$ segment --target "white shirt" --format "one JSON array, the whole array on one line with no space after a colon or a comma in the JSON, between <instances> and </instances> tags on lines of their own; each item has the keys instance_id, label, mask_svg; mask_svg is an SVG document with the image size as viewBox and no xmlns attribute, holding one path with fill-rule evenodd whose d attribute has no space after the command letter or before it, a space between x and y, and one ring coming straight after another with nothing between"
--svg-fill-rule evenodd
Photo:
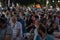
<instances>
[{"instance_id":1,"label":"white shirt","mask_svg":"<svg viewBox=\"0 0 60 40\"><path fill-rule=\"evenodd\" d=\"M22 24L19 22L14 23L16 24L11 23L11 28L13 32L12 34L12 40L13 40L13 38L15 38L19 29L20 29L20 33L19 37L16 38L16 40L21 40L22 34Z\"/></svg>"}]
</instances>

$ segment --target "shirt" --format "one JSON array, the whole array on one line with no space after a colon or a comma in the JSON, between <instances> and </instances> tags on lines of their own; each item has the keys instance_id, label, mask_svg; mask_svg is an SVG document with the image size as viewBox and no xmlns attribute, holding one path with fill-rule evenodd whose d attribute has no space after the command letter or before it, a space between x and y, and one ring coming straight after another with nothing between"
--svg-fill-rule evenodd
<instances>
[{"instance_id":1,"label":"shirt","mask_svg":"<svg viewBox=\"0 0 60 40\"><path fill-rule=\"evenodd\" d=\"M38 34L38 27L39 26L35 25L36 29L35 27L34 34L34 40L35 40L35 39Z\"/></svg>"},{"instance_id":2,"label":"shirt","mask_svg":"<svg viewBox=\"0 0 60 40\"><path fill-rule=\"evenodd\" d=\"M48 35L48 33L44 39L41 38L41 36L37 35L35 40L54 40L54 37L52 35Z\"/></svg>"},{"instance_id":3,"label":"shirt","mask_svg":"<svg viewBox=\"0 0 60 40\"><path fill-rule=\"evenodd\" d=\"M16 22L14 25L12 22L11 27L12 31L13 31L12 35L12 40L13 40L13 38L16 38L16 40L21 40L22 36L22 24L20 22ZM19 37L16 37L17 33L20 28L20 32Z\"/></svg>"},{"instance_id":4,"label":"shirt","mask_svg":"<svg viewBox=\"0 0 60 40\"><path fill-rule=\"evenodd\" d=\"M35 40L35 39L38 34L38 32L37 27L34 31L34 40Z\"/></svg>"},{"instance_id":5,"label":"shirt","mask_svg":"<svg viewBox=\"0 0 60 40\"><path fill-rule=\"evenodd\" d=\"M22 28L23 34L27 32L25 28L25 21L24 20L20 18L18 21L22 24Z\"/></svg>"}]
</instances>

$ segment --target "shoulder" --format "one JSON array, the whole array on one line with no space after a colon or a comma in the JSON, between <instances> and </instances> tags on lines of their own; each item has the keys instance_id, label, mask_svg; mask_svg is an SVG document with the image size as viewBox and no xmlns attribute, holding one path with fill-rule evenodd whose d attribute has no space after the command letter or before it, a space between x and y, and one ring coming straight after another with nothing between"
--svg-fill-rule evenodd
<instances>
[{"instance_id":1,"label":"shoulder","mask_svg":"<svg viewBox=\"0 0 60 40\"><path fill-rule=\"evenodd\" d=\"M51 35L47 35L47 39L50 40L54 40L54 37Z\"/></svg>"},{"instance_id":2,"label":"shoulder","mask_svg":"<svg viewBox=\"0 0 60 40\"><path fill-rule=\"evenodd\" d=\"M22 24L20 22L16 22L17 25L19 29L19 27L22 27Z\"/></svg>"},{"instance_id":3,"label":"shoulder","mask_svg":"<svg viewBox=\"0 0 60 40\"><path fill-rule=\"evenodd\" d=\"M37 35L35 40L41 40L41 37L38 35Z\"/></svg>"},{"instance_id":4,"label":"shoulder","mask_svg":"<svg viewBox=\"0 0 60 40\"><path fill-rule=\"evenodd\" d=\"M23 25L21 23L17 21L16 24L21 25Z\"/></svg>"}]
</instances>

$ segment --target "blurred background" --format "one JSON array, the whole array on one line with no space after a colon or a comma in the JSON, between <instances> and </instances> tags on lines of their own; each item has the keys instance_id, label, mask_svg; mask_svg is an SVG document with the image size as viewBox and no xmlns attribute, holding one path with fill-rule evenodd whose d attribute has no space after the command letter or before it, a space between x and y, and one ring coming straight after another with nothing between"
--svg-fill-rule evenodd
<instances>
[{"instance_id":1,"label":"blurred background","mask_svg":"<svg viewBox=\"0 0 60 40\"><path fill-rule=\"evenodd\" d=\"M56 7L54 6L59 5L60 7L60 0L0 0L0 3L2 3L2 6L9 6L7 5L11 6L13 4L17 5L15 4L19 3L21 5L27 5L25 6L31 5L40 4L42 6L46 6L47 2L48 4L48 6L52 6Z\"/></svg>"}]
</instances>

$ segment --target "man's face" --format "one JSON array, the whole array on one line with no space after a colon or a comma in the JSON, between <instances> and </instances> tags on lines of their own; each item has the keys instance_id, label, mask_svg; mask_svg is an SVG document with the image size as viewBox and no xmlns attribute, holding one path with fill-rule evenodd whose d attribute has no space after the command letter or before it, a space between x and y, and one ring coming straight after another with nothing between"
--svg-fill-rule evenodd
<instances>
[{"instance_id":1,"label":"man's face","mask_svg":"<svg viewBox=\"0 0 60 40\"><path fill-rule=\"evenodd\" d=\"M16 17L13 17L12 20L13 23L16 23L17 19Z\"/></svg>"}]
</instances>

